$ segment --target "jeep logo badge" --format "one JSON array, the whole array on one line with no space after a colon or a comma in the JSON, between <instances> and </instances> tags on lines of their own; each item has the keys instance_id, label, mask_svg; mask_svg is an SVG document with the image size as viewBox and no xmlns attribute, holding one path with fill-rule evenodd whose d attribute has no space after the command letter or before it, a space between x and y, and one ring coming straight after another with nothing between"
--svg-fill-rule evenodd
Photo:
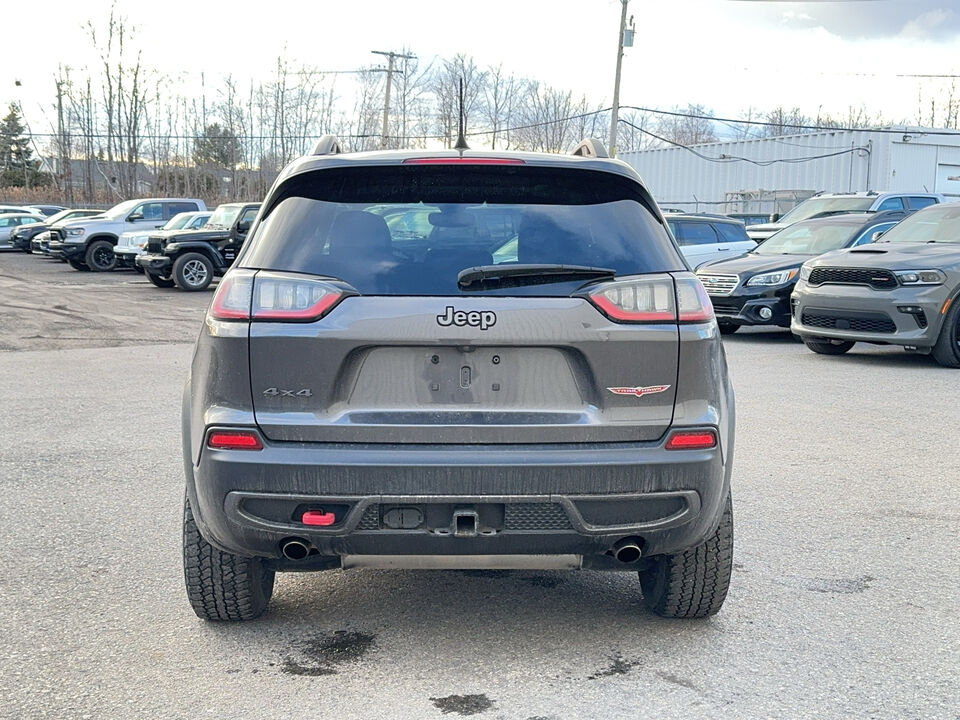
<instances>
[{"instance_id":1,"label":"jeep logo badge","mask_svg":"<svg viewBox=\"0 0 960 720\"><path fill-rule=\"evenodd\" d=\"M477 327L481 330L486 330L496 324L496 314L491 311L456 311L453 306L446 306L444 315L438 315L436 319L439 325L445 327L453 326L462 327L468 326L473 327Z\"/></svg>"}]
</instances>

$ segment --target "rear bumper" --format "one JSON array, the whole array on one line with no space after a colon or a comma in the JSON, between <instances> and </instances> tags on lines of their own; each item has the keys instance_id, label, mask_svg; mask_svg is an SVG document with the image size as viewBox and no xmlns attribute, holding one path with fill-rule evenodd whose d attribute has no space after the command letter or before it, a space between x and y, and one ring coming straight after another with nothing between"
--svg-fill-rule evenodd
<instances>
[{"instance_id":1,"label":"rear bumper","mask_svg":"<svg viewBox=\"0 0 960 720\"><path fill-rule=\"evenodd\" d=\"M640 538L644 555L676 552L701 543L715 530L729 486L733 448L722 450L666 451L661 442L522 446L428 446L288 443L265 441L263 451L202 450L198 466L187 461L187 490L201 533L210 542L234 554L281 559L280 542L291 537L306 539L321 555L490 555L573 555L583 557L583 566L631 569L608 562L611 546L625 537ZM299 519L305 509L322 509L336 514L336 523L328 527L305 526ZM453 518L462 512L475 517L475 533L458 536ZM399 527L390 510L411 509L418 522Z\"/></svg>"}]
</instances>

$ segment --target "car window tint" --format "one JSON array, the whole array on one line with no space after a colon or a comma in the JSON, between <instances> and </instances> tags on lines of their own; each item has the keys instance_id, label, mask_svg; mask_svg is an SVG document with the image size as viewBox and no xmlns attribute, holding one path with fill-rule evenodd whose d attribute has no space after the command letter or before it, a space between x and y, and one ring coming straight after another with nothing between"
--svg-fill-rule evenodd
<instances>
[{"instance_id":1,"label":"car window tint","mask_svg":"<svg viewBox=\"0 0 960 720\"><path fill-rule=\"evenodd\" d=\"M709 222L677 221L675 227L675 235L679 244L683 246L710 244L716 244L718 240L717 234Z\"/></svg>"},{"instance_id":2,"label":"car window tint","mask_svg":"<svg viewBox=\"0 0 960 720\"><path fill-rule=\"evenodd\" d=\"M726 243L745 242L750 240L743 225L723 222L714 224L714 228L720 236L720 241Z\"/></svg>"},{"instance_id":3,"label":"car window tint","mask_svg":"<svg viewBox=\"0 0 960 720\"><path fill-rule=\"evenodd\" d=\"M885 223L879 225L873 226L864 231L856 240L852 245L857 246L874 242L877 240L877 236L893 227L897 223Z\"/></svg>"},{"instance_id":4,"label":"car window tint","mask_svg":"<svg viewBox=\"0 0 960 720\"><path fill-rule=\"evenodd\" d=\"M151 202L149 203L144 203L133 210L130 214L135 214L139 213L143 215L144 220L164 220L164 203L160 202Z\"/></svg>"},{"instance_id":5,"label":"car window tint","mask_svg":"<svg viewBox=\"0 0 960 720\"><path fill-rule=\"evenodd\" d=\"M182 212L193 212L199 209L196 202L168 202L168 213L170 217Z\"/></svg>"},{"instance_id":6,"label":"car window tint","mask_svg":"<svg viewBox=\"0 0 960 720\"><path fill-rule=\"evenodd\" d=\"M903 210L904 206L902 198L898 197L890 197L881 202L876 211L899 210Z\"/></svg>"},{"instance_id":7,"label":"car window tint","mask_svg":"<svg viewBox=\"0 0 960 720\"><path fill-rule=\"evenodd\" d=\"M938 203L937 199L932 197L919 197L911 196L909 199L910 208L915 209L919 209L933 205Z\"/></svg>"},{"instance_id":8,"label":"car window tint","mask_svg":"<svg viewBox=\"0 0 960 720\"><path fill-rule=\"evenodd\" d=\"M313 172L292 178L281 191L280 200L262 220L240 263L244 267L292 271L337 277L368 294L460 295L457 279L460 270L481 265L520 263L582 265L609 268L623 275L681 269L683 265L664 228L633 182L608 173L548 168L428 167L340 168ZM556 283L486 290L481 293L548 296L567 295L584 281Z\"/></svg>"}]
</instances>

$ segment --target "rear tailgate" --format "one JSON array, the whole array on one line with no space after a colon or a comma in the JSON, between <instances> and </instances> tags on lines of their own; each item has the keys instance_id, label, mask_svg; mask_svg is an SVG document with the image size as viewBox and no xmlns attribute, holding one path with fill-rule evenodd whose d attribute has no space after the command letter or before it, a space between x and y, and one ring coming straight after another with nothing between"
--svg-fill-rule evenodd
<instances>
[{"instance_id":1,"label":"rear tailgate","mask_svg":"<svg viewBox=\"0 0 960 720\"><path fill-rule=\"evenodd\" d=\"M672 422L678 361L678 326L674 323L635 325L613 323L585 299L573 297L406 297L355 296L346 298L328 315L312 323L251 322L250 357L252 390L257 421L268 439L283 441L406 443L472 443L625 442L658 439Z\"/></svg>"}]
</instances>

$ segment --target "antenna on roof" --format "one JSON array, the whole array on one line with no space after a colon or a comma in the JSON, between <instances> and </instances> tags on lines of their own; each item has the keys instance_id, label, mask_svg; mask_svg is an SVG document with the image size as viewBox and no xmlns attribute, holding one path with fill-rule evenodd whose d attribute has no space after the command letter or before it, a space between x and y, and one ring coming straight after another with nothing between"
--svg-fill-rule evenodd
<instances>
[{"instance_id":1,"label":"antenna on roof","mask_svg":"<svg viewBox=\"0 0 960 720\"><path fill-rule=\"evenodd\" d=\"M461 77L459 81L459 91L458 95L459 101L459 122L458 137L454 149L462 151L469 149L465 136L464 94L463 87L463 78Z\"/></svg>"}]
</instances>

